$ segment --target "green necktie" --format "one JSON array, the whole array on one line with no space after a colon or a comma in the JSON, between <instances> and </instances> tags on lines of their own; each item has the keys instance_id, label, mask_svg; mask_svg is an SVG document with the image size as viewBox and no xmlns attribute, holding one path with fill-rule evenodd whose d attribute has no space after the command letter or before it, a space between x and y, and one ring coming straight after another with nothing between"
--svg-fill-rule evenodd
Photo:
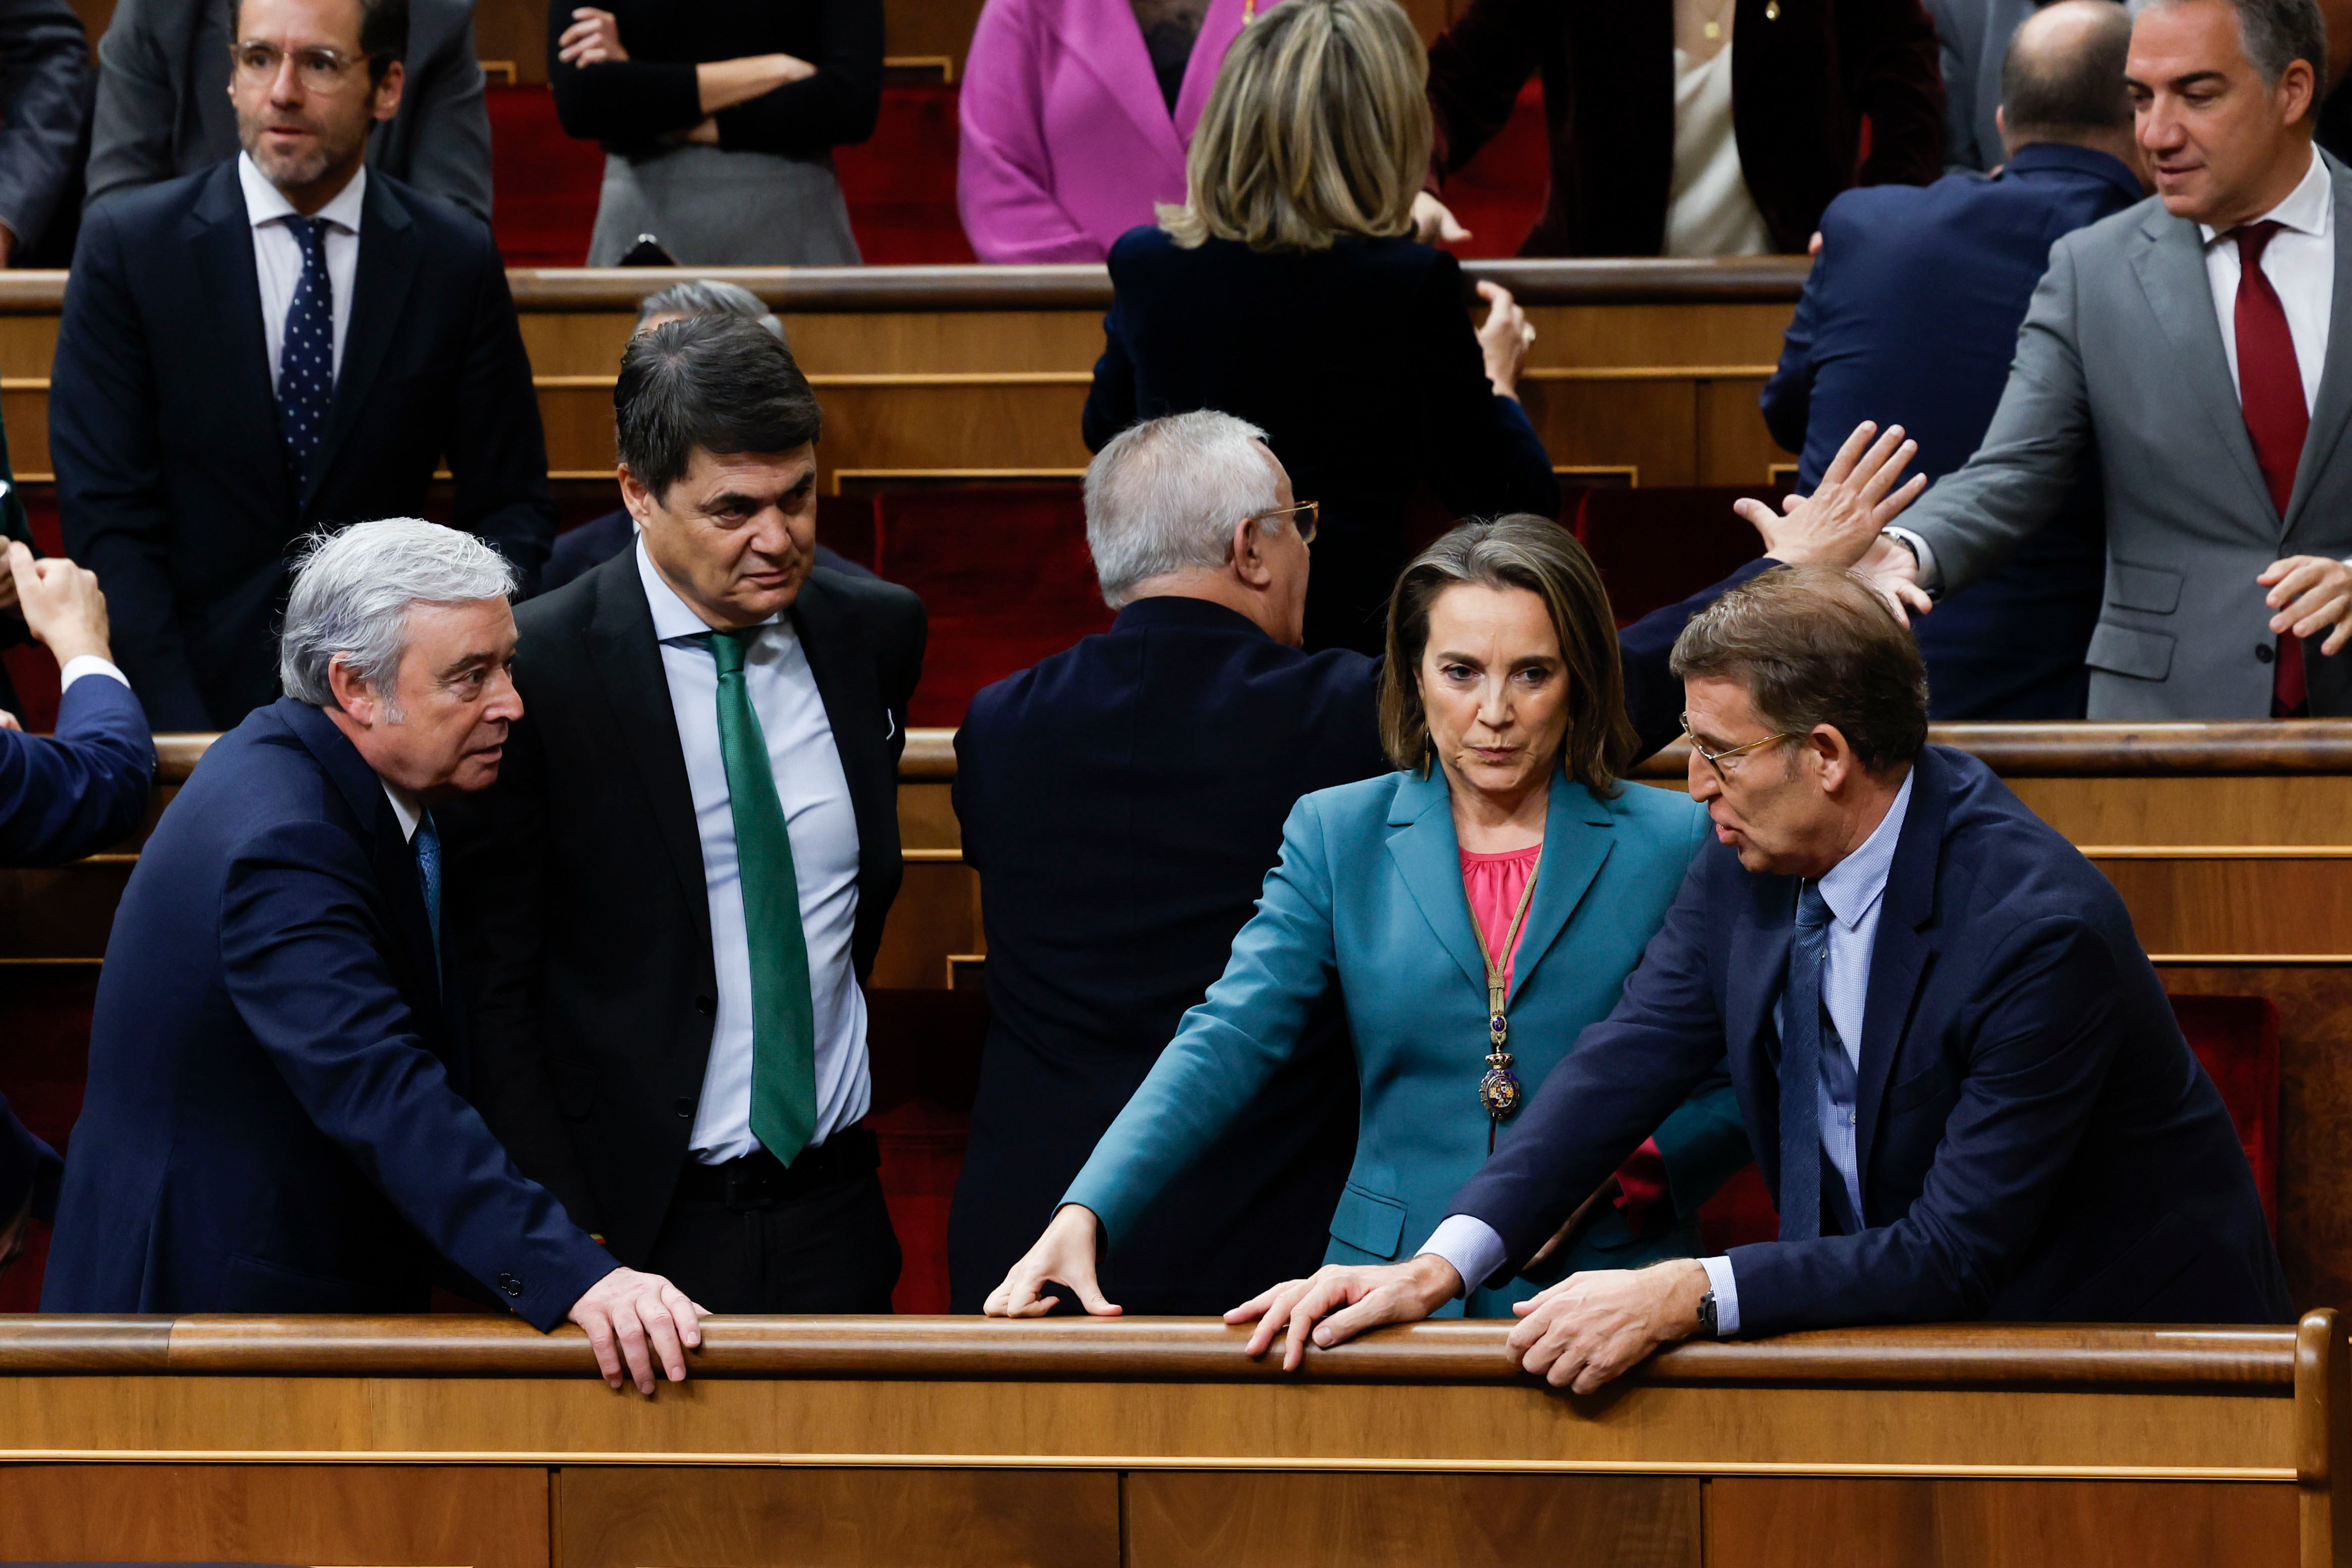
<instances>
[{"instance_id":1,"label":"green necktie","mask_svg":"<svg viewBox=\"0 0 2352 1568\"><path fill-rule=\"evenodd\" d=\"M709 643L717 665L717 711L719 742L730 793L751 965L754 1041L751 1119L752 1134L780 1161L788 1166L812 1139L816 1124L812 989L793 855L763 733L748 695L744 667L749 644L759 628L714 632Z\"/></svg>"}]
</instances>

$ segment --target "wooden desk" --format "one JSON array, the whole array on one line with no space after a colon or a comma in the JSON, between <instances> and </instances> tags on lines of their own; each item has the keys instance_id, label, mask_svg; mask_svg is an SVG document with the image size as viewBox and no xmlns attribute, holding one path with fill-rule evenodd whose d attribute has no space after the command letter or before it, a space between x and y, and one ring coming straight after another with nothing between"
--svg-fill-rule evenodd
<instances>
[{"instance_id":1,"label":"wooden desk","mask_svg":"<svg viewBox=\"0 0 2352 1568\"><path fill-rule=\"evenodd\" d=\"M1111 288L1099 265L1023 267L518 270L509 273L545 422L551 468L558 477L609 479L614 466L611 387L640 298L681 277L719 276L750 287L774 305L826 411L819 481L825 486L984 475L1076 476L1088 460L1078 425ZM1766 434L1756 399L1777 358L1808 264L1802 257L1721 261L1518 261L1467 263L1469 276L1512 287L1539 332L1525 370L1522 401L1565 478L1655 485L1768 484L1773 465L1793 462ZM18 477L37 483L47 478L47 400L64 272L0 273L0 398Z\"/></svg>"},{"instance_id":2,"label":"wooden desk","mask_svg":"<svg viewBox=\"0 0 2352 1568\"><path fill-rule=\"evenodd\" d=\"M2347 1460L2346 1344L2330 1312L2287 1329L1955 1328L1839 1333L1673 1349L1599 1397L1566 1397L1508 1371L1496 1322L1423 1324L1311 1356L1296 1378L1239 1356L1240 1333L1204 1320L719 1319L689 1383L648 1401L604 1387L576 1329L544 1338L507 1319L0 1318L0 1559L191 1558L606 1568L931 1563L1226 1568L1310 1563L1684 1565L2063 1563L2073 1568L2352 1563L2352 1531L2338 1502Z\"/></svg>"}]
</instances>

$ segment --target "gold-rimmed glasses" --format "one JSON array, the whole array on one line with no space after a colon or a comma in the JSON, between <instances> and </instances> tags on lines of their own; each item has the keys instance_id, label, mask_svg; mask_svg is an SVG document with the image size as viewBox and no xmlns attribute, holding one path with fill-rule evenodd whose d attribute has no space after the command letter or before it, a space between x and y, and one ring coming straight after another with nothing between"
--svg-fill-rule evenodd
<instances>
[{"instance_id":1,"label":"gold-rimmed glasses","mask_svg":"<svg viewBox=\"0 0 2352 1568\"><path fill-rule=\"evenodd\" d=\"M1304 500L1288 507L1272 508L1250 515L1246 521L1254 523L1290 516L1302 543L1312 546L1318 531L1319 514L1319 502Z\"/></svg>"},{"instance_id":2,"label":"gold-rimmed glasses","mask_svg":"<svg viewBox=\"0 0 2352 1568\"><path fill-rule=\"evenodd\" d=\"M1695 755L1706 760L1720 780L1728 783L1728 778L1722 765L1724 760L1737 758L1762 747L1796 737L1796 732L1781 732L1718 751L1709 751L1697 738L1690 728L1686 713L1680 716L1683 727L1681 738L1687 742Z\"/></svg>"}]
</instances>

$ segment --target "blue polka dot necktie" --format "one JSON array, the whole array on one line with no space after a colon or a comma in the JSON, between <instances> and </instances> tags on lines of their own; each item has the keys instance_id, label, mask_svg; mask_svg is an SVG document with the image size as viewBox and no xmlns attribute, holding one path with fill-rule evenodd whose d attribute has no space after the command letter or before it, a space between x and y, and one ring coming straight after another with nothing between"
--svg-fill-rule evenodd
<instances>
[{"instance_id":1,"label":"blue polka dot necktie","mask_svg":"<svg viewBox=\"0 0 2352 1568\"><path fill-rule=\"evenodd\" d=\"M284 221L303 253L303 266L285 322L278 371L278 393L289 465L298 485L307 486L319 450L333 388L333 288L325 265L324 240L329 220L295 215Z\"/></svg>"},{"instance_id":2,"label":"blue polka dot necktie","mask_svg":"<svg viewBox=\"0 0 2352 1568\"><path fill-rule=\"evenodd\" d=\"M435 821L429 810L423 813L412 842L433 946L437 982L441 980L441 941L443 869L442 845Z\"/></svg>"}]
</instances>

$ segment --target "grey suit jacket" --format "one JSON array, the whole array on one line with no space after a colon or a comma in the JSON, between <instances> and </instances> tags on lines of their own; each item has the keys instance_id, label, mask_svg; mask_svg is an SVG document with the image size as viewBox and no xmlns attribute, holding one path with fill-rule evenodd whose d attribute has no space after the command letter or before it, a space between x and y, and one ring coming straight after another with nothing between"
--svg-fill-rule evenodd
<instances>
[{"instance_id":1,"label":"grey suit jacket","mask_svg":"<svg viewBox=\"0 0 2352 1568\"><path fill-rule=\"evenodd\" d=\"M2109 532L2105 601L2088 652L2090 718L2122 720L2248 719L2269 716L2273 639L2257 574L2285 555L2352 556L2352 454L2342 450L2352 413L2352 173L2328 158L2335 196L2336 277L2326 357L2291 501L2282 520L2263 481L2228 364L2196 225L2169 215L2155 197L2057 241L2024 320L2006 389L1981 446L1964 466L1937 483L1899 519L1931 546L1944 591L1967 586L2059 510L2083 465L2095 464L2103 482ZM2316 638L2305 644L2314 714L2352 716L2352 653L2322 659Z\"/></svg>"},{"instance_id":2,"label":"grey suit jacket","mask_svg":"<svg viewBox=\"0 0 2352 1568\"><path fill-rule=\"evenodd\" d=\"M85 206L112 195L191 173L236 155L240 148L229 98L230 0L121 0L99 46L100 75ZM471 0L411 0L403 99L394 119L373 128L368 163L422 192L455 202L488 222L492 204L491 149L485 86L471 32Z\"/></svg>"},{"instance_id":3,"label":"grey suit jacket","mask_svg":"<svg viewBox=\"0 0 2352 1568\"><path fill-rule=\"evenodd\" d=\"M1995 118L2000 97L2000 76L2008 45L2018 26L2035 13L2042 0L1923 0L1938 34L1947 106L1948 131L1946 160L1948 168L1989 171L2005 162L2005 152Z\"/></svg>"},{"instance_id":4,"label":"grey suit jacket","mask_svg":"<svg viewBox=\"0 0 2352 1568\"><path fill-rule=\"evenodd\" d=\"M66 0L0 0L0 219L16 238L14 264L23 267L48 225L81 153L93 91L87 37L78 16Z\"/></svg>"}]
</instances>

